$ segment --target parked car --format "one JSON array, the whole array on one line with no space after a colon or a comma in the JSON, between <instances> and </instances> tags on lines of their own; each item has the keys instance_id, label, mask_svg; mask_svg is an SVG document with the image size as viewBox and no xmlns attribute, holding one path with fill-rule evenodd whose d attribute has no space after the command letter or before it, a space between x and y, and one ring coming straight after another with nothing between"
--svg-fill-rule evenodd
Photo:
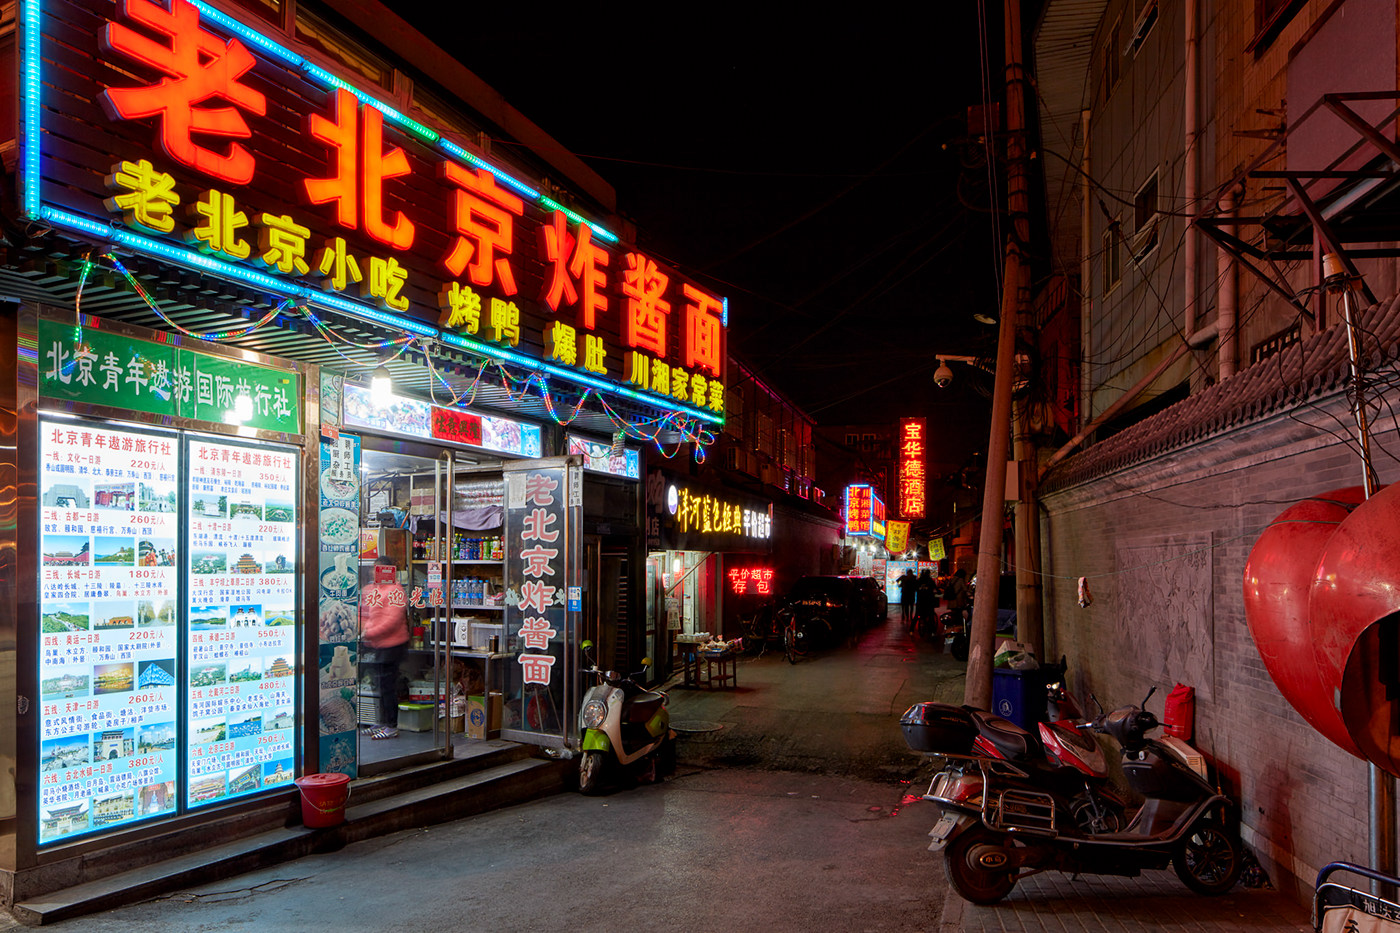
<instances>
[{"instance_id":1,"label":"parked car","mask_svg":"<svg viewBox=\"0 0 1400 933\"><path fill-rule=\"evenodd\" d=\"M884 587L875 578L854 576L850 578L855 582L859 591L861 606L861 626L868 627L883 624L888 614L888 598Z\"/></svg>"},{"instance_id":2,"label":"parked car","mask_svg":"<svg viewBox=\"0 0 1400 933\"><path fill-rule=\"evenodd\" d=\"M819 638L828 646L838 644L861 626L862 612L862 596L854 579L846 576L805 576L798 579L787 595L785 602L801 620L819 622L812 630L829 632L825 638Z\"/></svg>"}]
</instances>

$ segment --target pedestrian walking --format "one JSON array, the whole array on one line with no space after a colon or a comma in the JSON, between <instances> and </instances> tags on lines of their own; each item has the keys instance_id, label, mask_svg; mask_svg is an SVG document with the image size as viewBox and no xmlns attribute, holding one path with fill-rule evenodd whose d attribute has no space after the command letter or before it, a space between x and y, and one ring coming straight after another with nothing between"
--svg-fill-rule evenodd
<instances>
[{"instance_id":1,"label":"pedestrian walking","mask_svg":"<svg viewBox=\"0 0 1400 933\"><path fill-rule=\"evenodd\" d=\"M900 595L901 611L901 621L908 629L913 627L915 616L915 610L916 592L918 581L912 569L907 568L897 581Z\"/></svg>"},{"instance_id":2,"label":"pedestrian walking","mask_svg":"<svg viewBox=\"0 0 1400 933\"><path fill-rule=\"evenodd\" d=\"M915 624L919 632L923 632L935 625L936 617L935 613L938 600L938 591L936 583L929 570L925 569L918 577L915 592Z\"/></svg>"}]
</instances>

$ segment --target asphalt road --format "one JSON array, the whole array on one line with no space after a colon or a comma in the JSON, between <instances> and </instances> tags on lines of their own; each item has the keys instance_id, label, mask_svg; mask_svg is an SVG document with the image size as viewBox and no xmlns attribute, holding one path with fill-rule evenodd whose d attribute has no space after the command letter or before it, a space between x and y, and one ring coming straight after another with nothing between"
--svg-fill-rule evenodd
<instances>
[{"instance_id":1,"label":"asphalt road","mask_svg":"<svg viewBox=\"0 0 1400 933\"><path fill-rule=\"evenodd\" d=\"M63 923L59 929L84 933L135 929L299 931L560 930L739 930L908 931L937 929L947 887L940 861L924 851L937 808L918 799L921 764L904 746L897 717L915 699L961 697L961 666L922 645L912 644L894 622L866 634L859 647L820 654L793 666L775 654L740 662L738 689L719 691L672 690L673 720L684 727L678 772L662 785L625 788L595 799L570 793L448 824L407 831L122 909Z\"/></svg>"}]
</instances>

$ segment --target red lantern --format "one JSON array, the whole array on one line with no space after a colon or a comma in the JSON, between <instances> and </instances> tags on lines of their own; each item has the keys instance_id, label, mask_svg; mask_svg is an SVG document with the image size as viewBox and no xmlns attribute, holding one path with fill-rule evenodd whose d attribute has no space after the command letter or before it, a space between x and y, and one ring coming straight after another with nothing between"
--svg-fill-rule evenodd
<instances>
[{"instance_id":1,"label":"red lantern","mask_svg":"<svg viewBox=\"0 0 1400 933\"><path fill-rule=\"evenodd\" d=\"M1309 601L1318 560L1339 526L1365 498L1363 487L1354 486L1321 494L1288 507L1260 536L1251 553L1244 572L1244 605L1247 623L1264 664L1282 695L1315 730L1349 753L1363 757L1332 700L1340 676L1325 677L1315 649L1315 634L1309 622Z\"/></svg>"},{"instance_id":2,"label":"red lantern","mask_svg":"<svg viewBox=\"0 0 1400 933\"><path fill-rule=\"evenodd\" d=\"M1365 759L1392 773L1400 773L1400 738L1394 725L1400 715L1400 647L1396 646L1400 619L1400 483L1377 492L1336 528L1317 563L1310 597L1310 624L1315 654L1325 684L1336 688L1327 698L1339 697L1340 714L1349 734Z\"/></svg>"}]
</instances>

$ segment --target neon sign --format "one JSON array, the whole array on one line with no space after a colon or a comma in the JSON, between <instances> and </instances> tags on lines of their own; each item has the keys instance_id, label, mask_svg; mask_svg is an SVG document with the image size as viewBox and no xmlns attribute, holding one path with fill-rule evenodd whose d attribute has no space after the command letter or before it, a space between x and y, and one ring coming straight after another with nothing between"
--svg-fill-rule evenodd
<instances>
[{"instance_id":1,"label":"neon sign","mask_svg":"<svg viewBox=\"0 0 1400 933\"><path fill-rule=\"evenodd\" d=\"M51 24L85 21L91 14L78 0L50 0L21 7L22 202L25 215L74 235L358 318L714 424L723 424L728 303L642 254L619 245L616 235L231 16L197 0L122 0L86 38L47 32ZM51 100L100 100L83 146L65 145L72 116ZM92 59L99 68L44 68L68 54Z\"/></svg>"},{"instance_id":2,"label":"neon sign","mask_svg":"<svg viewBox=\"0 0 1400 933\"><path fill-rule=\"evenodd\" d=\"M900 515L904 518L923 518L926 514L926 438L927 426L925 418L902 418L900 424L899 462L898 471Z\"/></svg>"},{"instance_id":3,"label":"neon sign","mask_svg":"<svg viewBox=\"0 0 1400 933\"><path fill-rule=\"evenodd\" d=\"M771 595L774 572L771 567L747 567L743 568L730 568L727 573L732 593L738 595Z\"/></svg>"},{"instance_id":4,"label":"neon sign","mask_svg":"<svg viewBox=\"0 0 1400 933\"><path fill-rule=\"evenodd\" d=\"M846 536L851 537L870 537L881 541L885 540L885 505L869 484L857 484L846 487Z\"/></svg>"}]
</instances>

